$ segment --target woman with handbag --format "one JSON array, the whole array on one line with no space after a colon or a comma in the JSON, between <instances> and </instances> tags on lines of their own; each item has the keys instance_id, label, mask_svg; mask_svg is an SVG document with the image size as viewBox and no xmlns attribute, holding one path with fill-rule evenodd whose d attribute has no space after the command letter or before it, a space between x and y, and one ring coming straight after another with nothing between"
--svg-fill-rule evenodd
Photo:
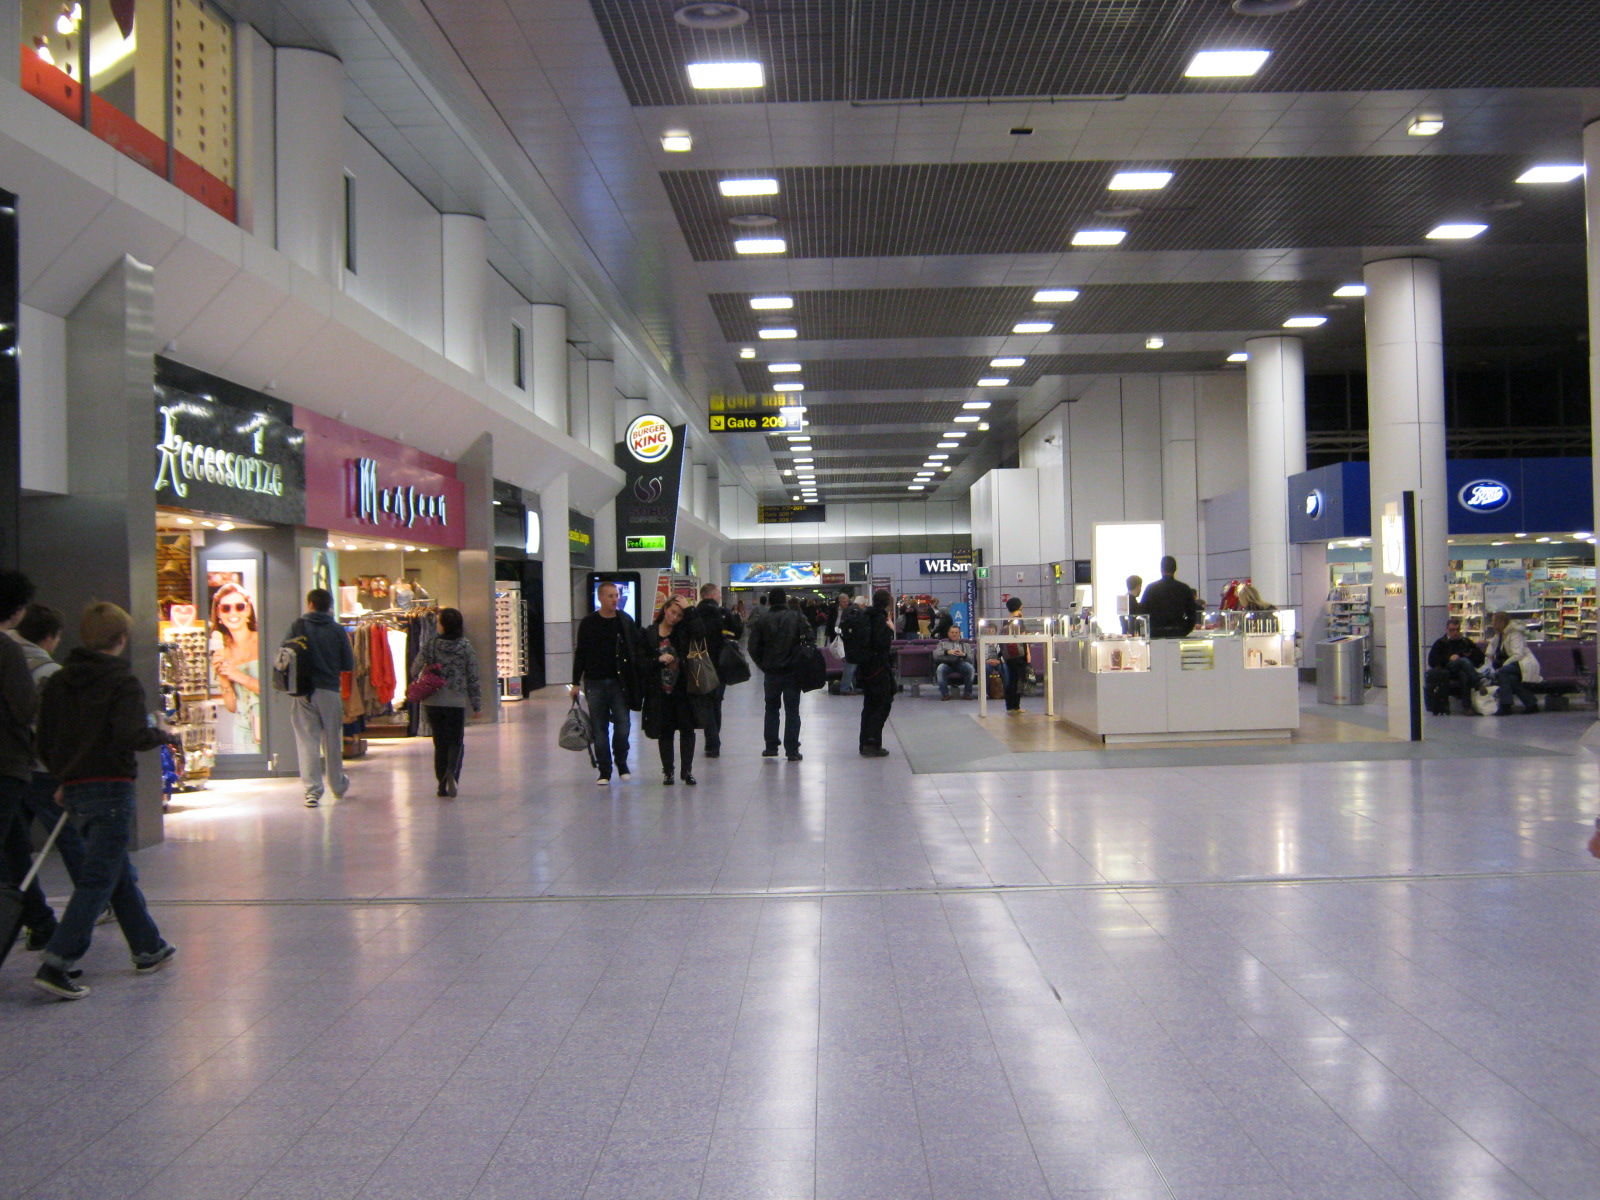
<instances>
[{"instance_id":1,"label":"woman with handbag","mask_svg":"<svg viewBox=\"0 0 1600 1200\"><path fill-rule=\"evenodd\" d=\"M692 653L704 654L704 635L700 620L683 597L670 597L643 632L637 667L643 687L642 725L645 736L658 740L665 787L675 784L674 738L679 750L677 766L686 785L698 783L692 772L696 727L703 723L697 710L698 697L692 692L689 659Z\"/></svg>"},{"instance_id":2,"label":"woman with handbag","mask_svg":"<svg viewBox=\"0 0 1600 1200\"><path fill-rule=\"evenodd\" d=\"M434 768L438 783L438 797L455 797L464 755L464 730L469 703L474 717L480 715L482 702L478 658L465 633L463 616L457 608L443 608L438 615L438 634L423 643L410 666L413 682L407 692L408 701L424 705L434 743Z\"/></svg>"}]
</instances>

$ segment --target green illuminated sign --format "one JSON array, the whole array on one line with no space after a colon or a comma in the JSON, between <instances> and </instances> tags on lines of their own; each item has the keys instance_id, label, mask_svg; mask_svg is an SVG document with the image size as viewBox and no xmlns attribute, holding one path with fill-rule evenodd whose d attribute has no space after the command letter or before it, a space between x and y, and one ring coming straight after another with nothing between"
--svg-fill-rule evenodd
<instances>
[{"instance_id":1,"label":"green illuminated sign","mask_svg":"<svg viewBox=\"0 0 1600 1200\"><path fill-rule=\"evenodd\" d=\"M627 536L625 542L625 552L664 552L667 548L667 539L663 536Z\"/></svg>"}]
</instances>

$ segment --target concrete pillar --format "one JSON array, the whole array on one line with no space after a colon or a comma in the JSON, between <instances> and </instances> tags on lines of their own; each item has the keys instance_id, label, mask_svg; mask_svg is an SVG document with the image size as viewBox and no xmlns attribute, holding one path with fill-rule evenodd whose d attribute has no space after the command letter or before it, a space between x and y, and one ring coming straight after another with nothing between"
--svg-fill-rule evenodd
<instances>
[{"instance_id":1,"label":"concrete pillar","mask_svg":"<svg viewBox=\"0 0 1600 1200\"><path fill-rule=\"evenodd\" d=\"M1164 540L1166 553L1178 558L1180 578L1193 579L1203 590L1206 576L1202 543L1198 475L1197 424L1199 381L1195 376L1163 375L1159 379L1161 412L1161 448ZM1285 595L1281 591L1272 596L1274 603L1285 603ZM1045 562L1061 557L1046 553ZM1207 603L1215 603L1216 597L1206 596ZM1047 502L1041 494L1041 509Z\"/></svg>"},{"instance_id":2,"label":"concrete pillar","mask_svg":"<svg viewBox=\"0 0 1600 1200\"><path fill-rule=\"evenodd\" d=\"M236 27L236 54L237 168L236 172L238 223L267 245L276 245L276 112L274 48L256 29L240 22Z\"/></svg>"},{"instance_id":3,"label":"concrete pillar","mask_svg":"<svg viewBox=\"0 0 1600 1200\"><path fill-rule=\"evenodd\" d=\"M531 306L530 346L532 363L530 377L535 415L564 433L568 426L569 383L566 308L560 305L537 303ZM564 508L559 520L566 521Z\"/></svg>"},{"instance_id":4,"label":"concrete pillar","mask_svg":"<svg viewBox=\"0 0 1600 1200\"><path fill-rule=\"evenodd\" d=\"M617 541L615 500L610 500L598 508L595 514L594 557L596 571L612 571L619 569L619 547Z\"/></svg>"},{"instance_id":5,"label":"concrete pillar","mask_svg":"<svg viewBox=\"0 0 1600 1200\"><path fill-rule=\"evenodd\" d=\"M128 610L135 630L128 649L131 667L154 705L158 680L155 636L159 620L155 558L155 423L154 360L158 347L154 331L153 271L125 255L94 285L68 317L66 325L67 446L70 495L23 501L21 567L35 582L39 598L67 615L63 652L78 643L78 615L89 602L108 600ZM144 846L163 840L160 770L147 759L137 781L135 843Z\"/></svg>"},{"instance_id":6,"label":"concrete pillar","mask_svg":"<svg viewBox=\"0 0 1600 1200\"><path fill-rule=\"evenodd\" d=\"M702 521L708 521L709 498L709 467L700 463L693 463L690 470L689 509L696 518Z\"/></svg>"},{"instance_id":7,"label":"concrete pillar","mask_svg":"<svg viewBox=\"0 0 1600 1200\"><path fill-rule=\"evenodd\" d=\"M570 682L574 644L573 591L568 539L563 534L567 530L570 501L570 483L567 475L563 473L540 489L541 516L547 535L544 540L543 597L544 601L546 681L549 686L564 685Z\"/></svg>"},{"instance_id":8,"label":"concrete pillar","mask_svg":"<svg viewBox=\"0 0 1600 1200\"><path fill-rule=\"evenodd\" d=\"M277 248L291 260L335 287L342 285L345 221L345 183L342 141L345 126L342 101L342 63L335 57L315 50L287 47L278 49L275 56L276 128Z\"/></svg>"},{"instance_id":9,"label":"concrete pillar","mask_svg":"<svg viewBox=\"0 0 1600 1200\"><path fill-rule=\"evenodd\" d=\"M443 349L445 357L479 378L485 374L486 353L485 336L488 291L487 228L483 218L470 214L442 214L442 275Z\"/></svg>"},{"instance_id":10,"label":"concrete pillar","mask_svg":"<svg viewBox=\"0 0 1600 1200\"><path fill-rule=\"evenodd\" d=\"M590 360L587 364L588 380L587 397L588 403L587 442L591 449L608 462L612 461L615 440L614 429L617 396L614 383L615 364L608 360Z\"/></svg>"},{"instance_id":11,"label":"concrete pillar","mask_svg":"<svg viewBox=\"0 0 1600 1200\"><path fill-rule=\"evenodd\" d=\"M1373 547L1374 683L1387 687L1391 671L1408 669L1405 646L1391 646L1380 613L1384 601L1379 582L1384 556L1382 516L1386 499L1406 489L1417 493L1420 559L1417 578L1408 581L1421 600L1424 645L1442 634L1447 603L1447 516L1443 338L1439 263L1425 258L1398 258L1368 263L1365 268L1368 389Z\"/></svg>"},{"instance_id":12,"label":"concrete pillar","mask_svg":"<svg viewBox=\"0 0 1600 1200\"><path fill-rule=\"evenodd\" d=\"M1591 415L1591 429L1600 429L1600 120L1587 125L1583 131L1583 151L1586 170L1585 185L1587 243L1586 249ZM1600 719L1587 730L1582 740L1585 745L1600 746ZM1600 488L1600 454L1591 457L1596 485ZM1600 517L1590 519L1600 525ZM1600 498L1600 489L1593 494Z\"/></svg>"},{"instance_id":13,"label":"concrete pillar","mask_svg":"<svg viewBox=\"0 0 1600 1200\"><path fill-rule=\"evenodd\" d=\"M1300 337L1274 336L1248 339L1245 347L1250 356L1246 369L1250 550L1250 574L1255 585L1267 602L1281 606L1290 603L1290 574L1286 478L1306 470L1304 345Z\"/></svg>"},{"instance_id":14,"label":"concrete pillar","mask_svg":"<svg viewBox=\"0 0 1600 1200\"><path fill-rule=\"evenodd\" d=\"M477 639L477 649L485 671L482 715L486 722L496 721L499 711L498 688L493 685L495 637L493 521L494 465L492 435L486 432L479 435L457 462L457 473L464 485L466 547L458 555L459 588L458 603L471 636Z\"/></svg>"}]
</instances>

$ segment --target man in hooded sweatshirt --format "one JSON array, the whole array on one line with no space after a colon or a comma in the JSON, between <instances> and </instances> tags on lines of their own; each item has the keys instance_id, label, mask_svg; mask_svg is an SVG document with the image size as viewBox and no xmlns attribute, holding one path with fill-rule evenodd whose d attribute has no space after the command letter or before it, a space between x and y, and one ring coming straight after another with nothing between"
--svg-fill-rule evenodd
<instances>
[{"instance_id":1,"label":"man in hooded sweatshirt","mask_svg":"<svg viewBox=\"0 0 1600 1200\"><path fill-rule=\"evenodd\" d=\"M291 717L296 739L299 773L304 791L305 807L318 808L326 787L336 800L343 799L351 783L343 767L343 703L341 695L341 674L353 670L354 659L349 637L332 615L333 597L328 589L316 588L307 593L307 610L290 630L290 637L305 636L310 664L310 694L294 697Z\"/></svg>"},{"instance_id":2,"label":"man in hooded sweatshirt","mask_svg":"<svg viewBox=\"0 0 1600 1200\"><path fill-rule=\"evenodd\" d=\"M39 989L65 1000L82 999L91 990L78 982L74 964L88 951L97 917L109 901L128 944L137 973L147 974L165 967L177 950L163 939L146 906L129 853L135 810L136 752L181 744L175 735L154 725L147 716L144 690L123 657L133 625L127 611L103 601L86 608L80 626L80 646L72 651L62 669L47 680L39 704L38 743L40 756L47 771L62 783L61 800L83 834L85 855L71 899L45 949L33 984Z\"/></svg>"}]
</instances>

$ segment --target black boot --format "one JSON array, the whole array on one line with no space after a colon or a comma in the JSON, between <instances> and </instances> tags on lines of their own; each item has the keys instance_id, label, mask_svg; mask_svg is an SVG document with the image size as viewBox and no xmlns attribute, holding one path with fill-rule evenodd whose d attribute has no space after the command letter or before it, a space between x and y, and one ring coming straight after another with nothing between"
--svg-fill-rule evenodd
<instances>
[{"instance_id":1,"label":"black boot","mask_svg":"<svg viewBox=\"0 0 1600 1200\"><path fill-rule=\"evenodd\" d=\"M451 798L456 797L458 790L458 781L464 753L464 746L458 744L450 748L447 755L445 779L442 784L441 794Z\"/></svg>"}]
</instances>

